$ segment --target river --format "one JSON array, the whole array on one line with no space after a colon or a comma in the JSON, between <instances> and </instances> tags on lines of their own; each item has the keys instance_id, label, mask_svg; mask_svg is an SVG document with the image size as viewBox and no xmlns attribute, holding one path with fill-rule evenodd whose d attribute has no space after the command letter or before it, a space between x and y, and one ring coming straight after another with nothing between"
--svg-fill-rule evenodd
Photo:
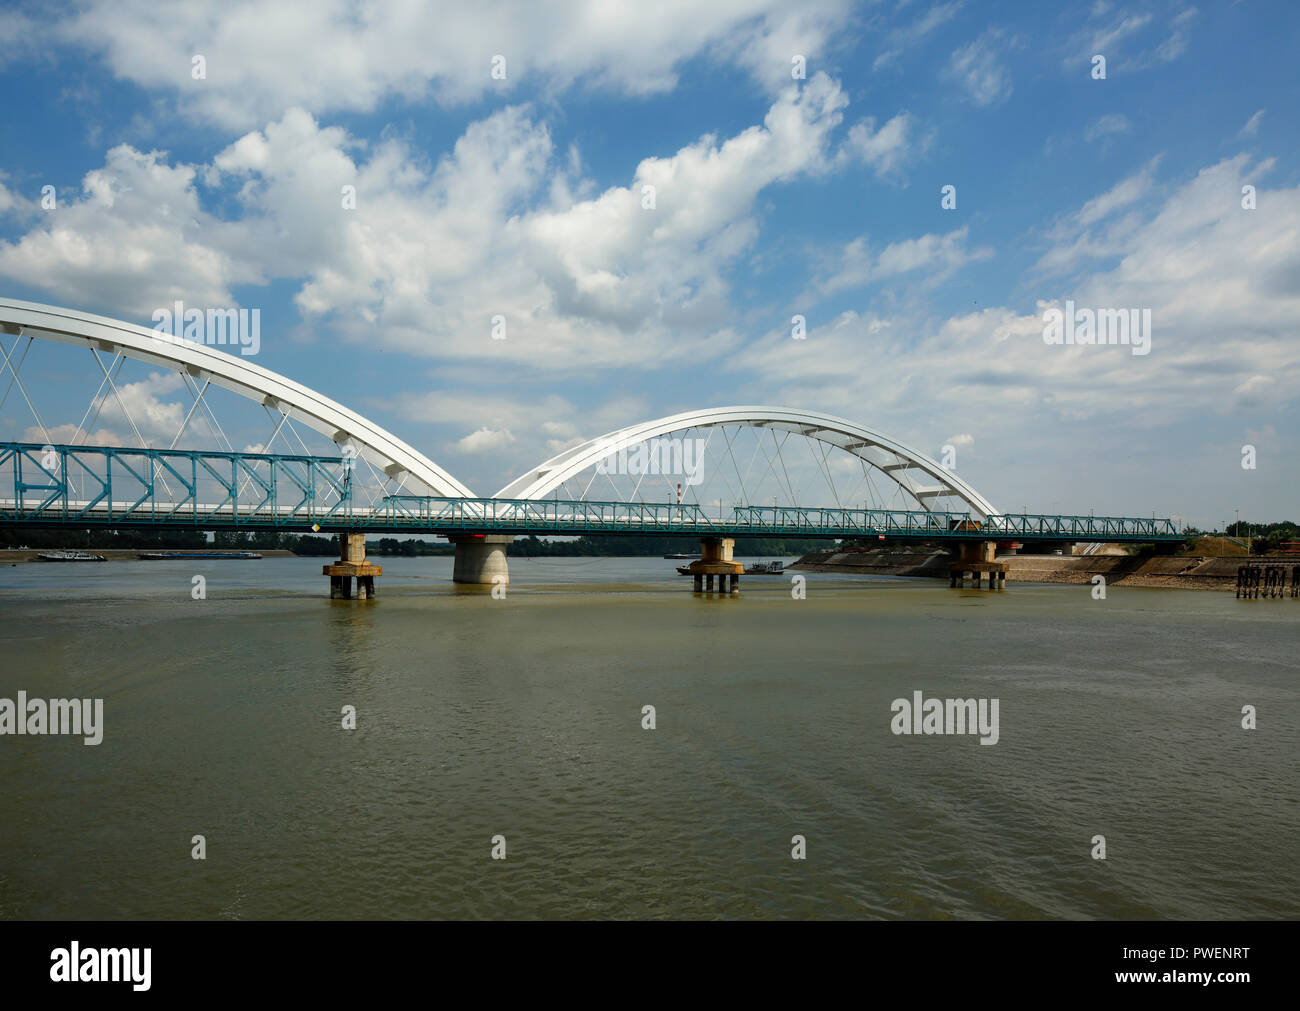
<instances>
[{"instance_id":1,"label":"river","mask_svg":"<svg viewBox=\"0 0 1300 1011\"><path fill-rule=\"evenodd\" d=\"M0 736L0 918L1293 918L1300 914L1300 600L1238 601L1230 593L1114 588L1097 601L1090 586L1011 585L1005 592L948 589L944 581L808 573L805 600L792 595L792 575L742 578L740 597L696 597L663 559L513 559L506 599L452 585L450 558L384 559L376 602L330 601L320 559L20 565L0 569L0 696L103 698L103 743L90 747L74 736ZM893 701L923 697L998 699L998 742L986 747L976 735L895 734ZM193 575L206 577L206 599L192 599ZM192 859L193 836L205 837L206 860ZM807 859L791 859L793 836L803 836ZM1246 705L1256 707L1257 730L1241 727ZM342 729L345 706L356 707L356 730ZM492 859L494 836L504 837L505 860ZM654 706L655 729L643 729L643 706Z\"/></svg>"}]
</instances>

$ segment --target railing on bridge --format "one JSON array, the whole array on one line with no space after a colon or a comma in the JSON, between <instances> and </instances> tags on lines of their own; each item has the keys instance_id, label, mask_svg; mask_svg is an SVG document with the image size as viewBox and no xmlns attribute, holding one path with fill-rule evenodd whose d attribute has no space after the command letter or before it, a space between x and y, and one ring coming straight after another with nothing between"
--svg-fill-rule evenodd
<instances>
[{"instance_id":1,"label":"railing on bridge","mask_svg":"<svg viewBox=\"0 0 1300 1011\"><path fill-rule=\"evenodd\" d=\"M969 540L974 532L990 540L1017 539L1097 541L1182 540L1171 519L1122 517L1068 516L1029 514L1001 514L981 521L967 512L944 512L767 506L748 506L735 509L739 525L757 527L765 532L798 534L808 531L842 531L844 535L928 537Z\"/></svg>"},{"instance_id":2,"label":"railing on bridge","mask_svg":"<svg viewBox=\"0 0 1300 1011\"><path fill-rule=\"evenodd\" d=\"M9 443L0 443L0 523L11 526L138 527L164 526L188 529L260 529L432 533L466 532L570 535L591 533L712 535L716 536L885 537L937 540L1177 541L1181 538L1170 519L1019 514L976 519L971 513L788 506L744 506L714 511L696 504L438 497L396 494L380 498L373 507L356 504L352 462L347 458Z\"/></svg>"},{"instance_id":3,"label":"railing on bridge","mask_svg":"<svg viewBox=\"0 0 1300 1011\"><path fill-rule=\"evenodd\" d=\"M524 532L624 532L645 533L707 530L722 523L721 519L709 520L703 508L694 504L477 498L441 498L392 494L381 500L372 516L380 520L394 523L405 522L424 529Z\"/></svg>"},{"instance_id":4,"label":"railing on bridge","mask_svg":"<svg viewBox=\"0 0 1300 1011\"><path fill-rule=\"evenodd\" d=\"M1182 539L1171 520L1123 517L1003 515L981 521L968 512L944 512L772 506L740 506L716 515L696 504L546 500L439 498L397 495L384 498L371 518L384 523L407 522L428 529L515 533L581 534L590 532L827 537L885 536L951 540L1020 540L1176 541Z\"/></svg>"},{"instance_id":5,"label":"railing on bridge","mask_svg":"<svg viewBox=\"0 0 1300 1011\"><path fill-rule=\"evenodd\" d=\"M989 518L984 529L1012 539L1031 538L1056 538L1083 541L1114 541L1183 539L1172 520L1163 518L1020 514L1004 514Z\"/></svg>"},{"instance_id":6,"label":"railing on bridge","mask_svg":"<svg viewBox=\"0 0 1300 1011\"><path fill-rule=\"evenodd\" d=\"M268 526L305 529L315 524L352 524L351 460L306 456L12 443L0 443L0 521L11 525L132 526L168 525L197 529Z\"/></svg>"}]
</instances>

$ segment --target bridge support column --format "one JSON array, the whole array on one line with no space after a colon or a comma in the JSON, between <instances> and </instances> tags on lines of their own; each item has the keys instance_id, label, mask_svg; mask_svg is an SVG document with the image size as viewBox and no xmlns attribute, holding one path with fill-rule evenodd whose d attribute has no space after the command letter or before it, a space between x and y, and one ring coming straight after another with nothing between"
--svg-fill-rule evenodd
<instances>
[{"instance_id":1,"label":"bridge support column","mask_svg":"<svg viewBox=\"0 0 1300 1011\"><path fill-rule=\"evenodd\" d=\"M357 600L373 599L375 595L374 578L382 574L382 567L368 563L366 559L365 533L346 533L339 535L340 547L340 559L335 563L323 566L322 573L330 577L330 599L352 599L352 579L356 578Z\"/></svg>"},{"instance_id":2,"label":"bridge support column","mask_svg":"<svg viewBox=\"0 0 1300 1011\"><path fill-rule=\"evenodd\" d=\"M691 563L688 568L693 577L694 591L712 593L714 589L714 577L717 576L717 592L722 593L739 593L739 576L743 571L743 566L733 560L734 538L707 537L701 539L701 558Z\"/></svg>"},{"instance_id":3,"label":"bridge support column","mask_svg":"<svg viewBox=\"0 0 1300 1011\"><path fill-rule=\"evenodd\" d=\"M963 541L960 545L960 561L967 562L992 563L996 557L996 541Z\"/></svg>"},{"instance_id":4,"label":"bridge support column","mask_svg":"<svg viewBox=\"0 0 1300 1011\"><path fill-rule=\"evenodd\" d=\"M1006 565L1001 563L958 562L950 565L950 588L958 588L966 585L967 581L977 590L983 586L985 572L988 575L988 590L1006 590Z\"/></svg>"},{"instance_id":5,"label":"bridge support column","mask_svg":"<svg viewBox=\"0 0 1300 1011\"><path fill-rule=\"evenodd\" d=\"M448 537L455 546L455 556L452 581L465 584L496 584L499 576L504 584L509 582L506 546L515 539L512 535L457 534Z\"/></svg>"},{"instance_id":6,"label":"bridge support column","mask_svg":"<svg viewBox=\"0 0 1300 1011\"><path fill-rule=\"evenodd\" d=\"M984 574L988 573L988 590L1005 590L1005 582L1007 565L996 561L996 541L970 541L960 543L959 559L950 564L950 587L955 588L964 586L968 579L976 589L981 589Z\"/></svg>"}]
</instances>

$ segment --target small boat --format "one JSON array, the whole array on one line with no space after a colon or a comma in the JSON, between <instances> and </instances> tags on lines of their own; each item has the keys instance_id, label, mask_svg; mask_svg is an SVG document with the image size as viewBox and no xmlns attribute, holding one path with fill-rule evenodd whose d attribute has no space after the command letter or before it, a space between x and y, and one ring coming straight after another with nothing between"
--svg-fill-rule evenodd
<instances>
[{"instance_id":1,"label":"small boat","mask_svg":"<svg viewBox=\"0 0 1300 1011\"><path fill-rule=\"evenodd\" d=\"M54 551L46 553L41 553L37 556L39 560L49 562L102 562L106 560L105 556L81 551Z\"/></svg>"},{"instance_id":2,"label":"small boat","mask_svg":"<svg viewBox=\"0 0 1300 1011\"><path fill-rule=\"evenodd\" d=\"M772 574L783 574L784 568L784 563L778 560L768 563L759 562L749 565L745 570L745 574L749 575Z\"/></svg>"},{"instance_id":3,"label":"small boat","mask_svg":"<svg viewBox=\"0 0 1300 1011\"><path fill-rule=\"evenodd\" d=\"M701 557L697 554L679 553L670 553L663 556L664 559L676 560L677 559L689 559L693 560Z\"/></svg>"},{"instance_id":4,"label":"small boat","mask_svg":"<svg viewBox=\"0 0 1300 1011\"><path fill-rule=\"evenodd\" d=\"M259 553L246 551L216 552L188 551L175 551L171 552L138 552L138 558L144 560L197 559L260 559L264 557Z\"/></svg>"},{"instance_id":5,"label":"small boat","mask_svg":"<svg viewBox=\"0 0 1300 1011\"><path fill-rule=\"evenodd\" d=\"M691 570L688 566L677 566L677 572L681 575L691 575L693 574Z\"/></svg>"}]
</instances>

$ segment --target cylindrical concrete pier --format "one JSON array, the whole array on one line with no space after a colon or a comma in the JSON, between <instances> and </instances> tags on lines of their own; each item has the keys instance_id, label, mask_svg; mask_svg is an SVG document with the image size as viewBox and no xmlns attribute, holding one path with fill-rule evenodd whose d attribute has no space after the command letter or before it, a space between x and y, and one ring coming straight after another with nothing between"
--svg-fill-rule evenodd
<instances>
[{"instance_id":1,"label":"cylindrical concrete pier","mask_svg":"<svg viewBox=\"0 0 1300 1011\"><path fill-rule=\"evenodd\" d=\"M449 538L455 545L453 582L467 584L490 584L509 583L506 547L515 537L508 535L466 535L456 534Z\"/></svg>"}]
</instances>

